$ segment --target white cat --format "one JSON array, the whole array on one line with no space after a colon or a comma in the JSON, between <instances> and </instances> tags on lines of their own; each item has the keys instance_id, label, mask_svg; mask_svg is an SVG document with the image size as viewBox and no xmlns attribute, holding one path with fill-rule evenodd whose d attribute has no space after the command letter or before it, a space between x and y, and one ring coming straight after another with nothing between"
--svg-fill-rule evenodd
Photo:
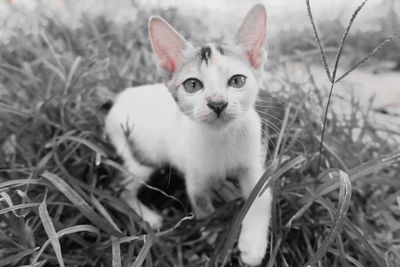
<instances>
[{"instance_id":1,"label":"white cat","mask_svg":"<svg viewBox=\"0 0 400 267\"><path fill-rule=\"evenodd\" d=\"M254 108L258 90L258 78L262 70L266 38L266 11L264 5L258 4L251 9L232 41L225 44L211 44L201 47L194 47L175 31L176 30L160 17L151 17L149 24L149 33L159 70L165 78L165 84L154 84L127 89L119 94L105 121L106 133L122 158L127 169L136 177L146 182L154 169L163 164L170 163L184 174L188 194L194 211L197 218L203 218L213 211L208 188L217 179L223 179L227 176L238 177L244 199L248 196L263 173L264 151L261 140L261 121ZM254 265L260 264L266 252L271 208L271 193L268 189L264 194L256 199L243 220L238 246L244 263ZM154 228L159 228L162 223L162 217L141 203L136 196L140 183L133 178L123 196L134 209Z\"/></svg>"}]
</instances>

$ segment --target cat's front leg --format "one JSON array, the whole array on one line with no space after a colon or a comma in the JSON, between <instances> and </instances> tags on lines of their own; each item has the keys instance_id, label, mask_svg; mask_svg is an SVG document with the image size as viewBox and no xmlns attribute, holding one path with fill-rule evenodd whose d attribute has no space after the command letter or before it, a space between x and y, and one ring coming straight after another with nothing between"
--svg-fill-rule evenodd
<instances>
[{"instance_id":1,"label":"cat's front leg","mask_svg":"<svg viewBox=\"0 0 400 267\"><path fill-rule=\"evenodd\" d=\"M248 212L243 220L238 242L238 247L241 253L241 258L243 262L252 266L260 264L265 255L268 244L268 236L271 213L272 191L268 188L261 196L256 198L253 203ZM246 200L263 173L261 166L254 166L256 167L242 169L239 173L239 180L243 196Z\"/></svg>"},{"instance_id":2,"label":"cat's front leg","mask_svg":"<svg viewBox=\"0 0 400 267\"><path fill-rule=\"evenodd\" d=\"M205 218L209 215L214 211L214 207L211 200L210 192L210 187L209 180L200 175L197 175L193 173L189 173L189 174L185 176L187 191L189 199L191 203L192 208L197 219L201 219Z\"/></svg>"}]
</instances>

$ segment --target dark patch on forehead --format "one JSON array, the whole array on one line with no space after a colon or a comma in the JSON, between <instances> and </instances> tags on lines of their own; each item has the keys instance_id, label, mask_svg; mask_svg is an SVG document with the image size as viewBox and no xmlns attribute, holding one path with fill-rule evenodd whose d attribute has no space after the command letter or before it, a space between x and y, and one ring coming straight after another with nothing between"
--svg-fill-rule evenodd
<instances>
[{"instance_id":1,"label":"dark patch on forehead","mask_svg":"<svg viewBox=\"0 0 400 267\"><path fill-rule=\"evenodd\" d=\"M231 45L223 42L218 42L215 44L215 48L220 54L225 56L238 58L242 59L243 57L243 56L239 51L238 49Z\"/></svg>"},{"instance_id":2,"label":"dark patch on forehead","mask_svg":"<svg viewBox=\"0 0 400 267\"><path fill-rule=\"evenodd\" d=\"M208 66L208 61L211 57L211 47L209 46L205 46L201 48L200 53L200 62L205 61L205 62Z\"/></svg>"},{"instance_id":3,"label":"dark patch on forehead","mask_svg":"<svg viewBox=\"0 0 400 267\"><path fill-rule=\"evenodd\" d=\"M222 55L224 55L225 54L225 50L224 49L221 45L217 45L216 48L220 53Z\"/></svg>"}]
</instances>

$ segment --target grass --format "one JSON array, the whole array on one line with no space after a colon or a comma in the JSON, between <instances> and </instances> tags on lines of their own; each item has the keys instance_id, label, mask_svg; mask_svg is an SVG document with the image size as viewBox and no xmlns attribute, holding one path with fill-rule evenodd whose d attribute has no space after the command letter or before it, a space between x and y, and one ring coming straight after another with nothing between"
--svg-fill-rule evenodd
<instances>
[{"instance_id":1,"label":"grass","mask_svg":"<svg viewBox=\"0 0 400 267\"><path fill-rule=\"evenodd\" d=\"M148 13L140 12L136 21L123 25L116 25L102 17L84 20L80 28L73 30L51 19L39 36L18 35L0 48L0 255L0 266L189 266L240 266L239 252L235 246L237 232L243 217L252 200L267 186L273 186L274 192L272 234L269 250L263 266L400 266L399 217L399 178L400 145L383 135L386 129L378 129L372 118L371 110L361 106L356 99L348 100L349 113L328 109L325 124L323 119L327 96L323 88L317 88L310 73L306 83L295 82L279 63L270 62L269 70L279 85L280 91L262 90L257 108L270 130L269 148L273 151L266 162L270 167L246 202L238 200L239 193L235 184L228 183L215 194L218 209L211 217L201 221L193 220L181 177L168 167L157 172L150 187L145 188L141 195L144 201L162 213L166 222L161 232L154 233L119 197L122 187L121 162L102 134L103 116L101 106L111 95L127 86L158 81L146 32ZM158 11L190 39L191 26L173 10ZM321 134L324 126L325 134L322 143ZM388 136L397 135L387 130Z\"/></svg>"}]
</instances>

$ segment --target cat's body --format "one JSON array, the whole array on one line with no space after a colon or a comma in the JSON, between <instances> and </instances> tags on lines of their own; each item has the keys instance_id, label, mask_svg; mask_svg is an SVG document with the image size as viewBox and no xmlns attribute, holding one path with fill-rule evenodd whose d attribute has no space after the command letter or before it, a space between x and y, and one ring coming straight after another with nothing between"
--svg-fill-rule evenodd
<instances>
[{"instance_id":1,"label":"cat's body","mask_svg":"<svg viewBox=\"0 0 400 267\"><path fill-rule=\"evenodd\" d=\"M162 221L161 216L152 211L141 203L136 196L141 181L146 182L154 169L163 164L170 163L176 167L184 174L188 195L197 218L203 218L213 211L208 188L214 181L228 176L237 178L246 199L263 173L264 150L261 139L261 121L255 110L254 105L258 91L257 77L262 65L262 60L265 37L266 16L264 7L258 4L249 13L236 36L234 44L226 45L210 44L196 49L187 42L168 24L160 18L154 18L150 21L149 28L154 52L160 69L166 77L166 84L156 84L126 89L117 98L105 121L105 129L111 141L122 158L127 169L134 177L122 197L154 228L160 228ZM243 222L238 244L243 262L252 265L260 264L267 247L268 228L270 217L271 193L268 189L264 194L255 200Z\"/></svg>"},{"instance_id":2,"label":"cat's body","mask_svg":"<svg viewBox=\"0 0 400 267\"><path fill-rule=\"evenodd\" d=\"M145 169L157 168L165 164L172 164L179 170L186 175L187 182L195 183L197 187L207 187L209 182L214 179L223 179L227 177L236 177L239 172L254 162L262 162L264 158L262 149L259 143L261 132L259 118L255 110L250 110L222 130L216 131L194 122L180 111L164 84L155 84L125 89L117 98L106 119L106 130L110 139L123 157L125 163L131 161L129 153ZM138 173L136 164L127 164L128 170L134 174ZM160 222L149 222L156 228ZM141 180L144 175L138 175ZM193 177L193 181L187 181ZM188 176L193 172L197 172Z\"/></svg>"},{"instance_id":3,"label":"cat's body","mask_svg":"<svg viewBox=\"0 0 400 267\"><path fill-rule=\"evenodd\" d=\"M115 108L111 110L107 119L107 125L110 138L115 138L116 135L110 132L123 126L130 142L130 151L134 150L142 163L158 167L172 162L178 169L185 173L192 169L196 168L206 176L222 178L236 174L239 166L247 166L250 161L263 160L260 144L252 144L259 141L261 132L259 118L254 109L248 112L224 129L220 131L209 129L192 121L179 110L164 84L155 84L125 89L118 97L115 103ZM134 116L143 113L147 114L144 116Z\"/></svg>"}]
</instances>

